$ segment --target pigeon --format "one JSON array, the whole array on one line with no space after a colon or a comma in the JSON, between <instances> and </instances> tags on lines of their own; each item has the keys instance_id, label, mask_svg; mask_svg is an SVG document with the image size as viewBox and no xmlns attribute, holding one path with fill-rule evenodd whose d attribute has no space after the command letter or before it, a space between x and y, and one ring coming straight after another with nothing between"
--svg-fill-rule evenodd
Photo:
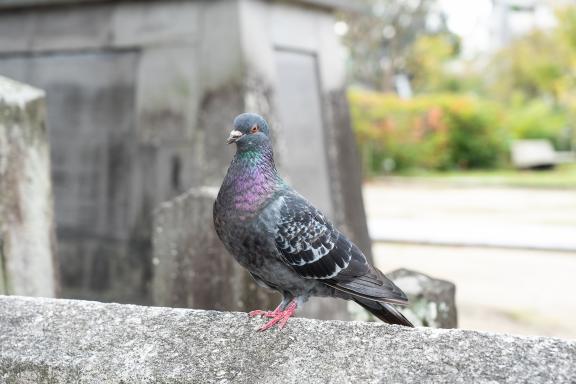
<instances>
[{"instance_id":1,"label":"pigeon","mask_svg":"<svg viewBox=\"0 0 576 384\"><path fill-rule=\"evenodd\" d=\"M258 285L280 292L283 298L280 304L273 311L255 310L249 313L250 317L260 316L270 319L258 329L264 331L276 326L281 330L298 309L312 296L331 297L354 301L386 323L414 327L393 304L407 305L407 296L380 271L370 264L361 250L329 221L324 214L291 187L279 174L275 166L269 125L263 117L253 113L243 113L235 118L227 143L236 145L236 152L221 186L213 208L214 225L218 236L227 250L251 275Z\"/></svg>"}]
</instances>

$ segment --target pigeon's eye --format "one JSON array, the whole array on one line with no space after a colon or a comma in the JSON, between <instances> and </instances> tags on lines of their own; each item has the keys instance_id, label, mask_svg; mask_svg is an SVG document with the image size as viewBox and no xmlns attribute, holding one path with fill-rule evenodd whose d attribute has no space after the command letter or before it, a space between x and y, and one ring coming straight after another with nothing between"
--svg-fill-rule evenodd
<instances>
[{"instance_id":1,"label":"pigeon's eye","mask_svg":"<svg viewBox=\"0 0 576 384\"><path fill-rule=\"evenodd\" d=\"M258 124L257 126L256 124L252 126L250 130L252 132L250 133L255 133L259 131L259 129Z\"/></svg>"}]
</instances>

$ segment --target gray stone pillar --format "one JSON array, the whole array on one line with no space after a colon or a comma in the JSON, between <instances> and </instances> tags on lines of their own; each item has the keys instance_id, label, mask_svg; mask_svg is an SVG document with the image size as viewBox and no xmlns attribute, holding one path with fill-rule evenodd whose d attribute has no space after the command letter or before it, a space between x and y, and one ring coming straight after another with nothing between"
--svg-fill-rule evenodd
<instances>
[{"instance_id":1,"label":"gray stone pillar","mask_svg":"<svg viewBox=\"0 0 576 384\"><path fill-rule=\"evenodd\" d=\"M53 206L50 176L49 149L45 121L44 92L40 90L0 76L0 294L8 294L52 297L56 295L55 241L53 223Z\"/></svg>"},{"instance_id":2,"label":"gray stone pillar","mask_svg":"<svg viewBox=\"0 0 576 384\"><path fill-rule=\"evenodd\" d=\"M201 187L192 189L170 201L162 204L154 216L153 255L153 275L152 292L155 305L220 310L245 311L255 309L273 309L281 299L279 295L257 286L246 271L230 256L218 238L213 226L212 209L217 192L216 188Z\"/></svg>"},{"instance_id":3,"label":"gray stone pillar","mask_svg":"<svg viewBox=\"0 0 576 384\"><path fill-rule=\"evenodd\" d=\"M398 269L386 275L405 292L409 299L409 305L401 310L417 326L424 326L438 328L457 328L457 312L455 295L456 289L455 285L451 282L433 278L421 273L405 269Z\"/></svg>"}]
</instances>

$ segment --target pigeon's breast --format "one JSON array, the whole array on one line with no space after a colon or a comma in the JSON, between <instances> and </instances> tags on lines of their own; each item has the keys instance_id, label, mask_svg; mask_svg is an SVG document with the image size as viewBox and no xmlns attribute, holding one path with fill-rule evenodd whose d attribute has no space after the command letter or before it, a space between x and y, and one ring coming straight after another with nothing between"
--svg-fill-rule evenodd
<instances>
[{"instance_id":1,"label":"pigeon's breast","mask_svg":"<svg viewBox=\"0 0 576 384\"><path fill-rule=\"evenodd\" d=\"M259 268L265 263L267 258L274 257L277 253L269 230L261 221L258 217L251 220L239 220L233 221L228 224L230 229L225 235L223 240L229 250L239 263L248 269L252 271Z\"/></svg>"},{"instance_id":2,"label":"pigeon's breast","mask_svg":"<svg viewBox=\"0 0 576 384\"><path fill-rule=\"evenodd\" d=\"M232 194L230 198L232 209L238 212L239 216L249 220L256 214L260 213L264 207L270 203L272 197L275 193L277 189L277 185L274 181L267 178L264 174L258 173L254 173L241 177L237 177L231 190Z\"/></svg>"},{"instance_id":3,"label":"pigeon's breast","mask_svg":"<svg viewBox=\"0 0 576 384\"><path fill-rule=\"evenodd\" d=\"M283 292L289 292L297 296L301 295L306 296L312 295L329 296L333 289L310 279L304 279L285 263L281 259L282 257L276 246L275 240L280 209L285 199L280 196L270 200L268 204L261 209L258 214L250 217L236 211L222 209L219 220L215 215L215 221L225 230L218 230L219 235L228 250L240 264L268 286Z\"/></svg>"}]
</instances>

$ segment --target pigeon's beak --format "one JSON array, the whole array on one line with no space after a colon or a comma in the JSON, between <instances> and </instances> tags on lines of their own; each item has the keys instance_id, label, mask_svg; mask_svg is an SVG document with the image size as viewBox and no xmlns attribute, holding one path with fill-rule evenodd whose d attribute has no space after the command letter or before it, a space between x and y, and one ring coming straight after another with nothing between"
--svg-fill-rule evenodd
<instances>
[{"instance_id":1,"label":"pigeon's beak","mask_svg":"<svg viewBox=\"0 0 576 384\"><path fill-rule=\"evenodd\" d=\"M227 144L231 144L235 142L241 137L243 136L243 133L237 130L232 130L234 131L231 131L230 135L227 141Z\"/></svg>"}]
</instances>

